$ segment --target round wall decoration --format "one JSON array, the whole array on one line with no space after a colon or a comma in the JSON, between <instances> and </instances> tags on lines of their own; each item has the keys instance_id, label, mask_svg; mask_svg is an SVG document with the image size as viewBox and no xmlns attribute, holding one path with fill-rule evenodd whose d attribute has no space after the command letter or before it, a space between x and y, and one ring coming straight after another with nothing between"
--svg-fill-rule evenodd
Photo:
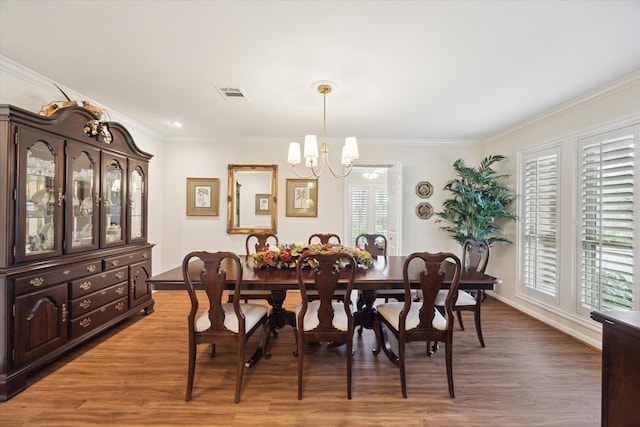
<instances>
[{"instance_id":1,"label":"round wall decoration","mask_svg":"<svg viewBox=\"0 0 640 427\"><path fill-rule=\"evenodd\" d=\"M433 193L433 188L432 184L426 181L422 181L417 184L416 188L416 192L418 196L422 198L426 198L430 197Z\"/></svg>"},{"instance_id":2,"label":"round wall decoration","mask_svg":"<svg viewBox=\"0 0 640 427\"><path fill-rule=\"evenodd\" d=\"M427 219L431 217L433 213L433 209L431 205L427 202L422 202L417 205L416 210L416 214L419 218L423 219Z\"/></svg>"}]
</instances>

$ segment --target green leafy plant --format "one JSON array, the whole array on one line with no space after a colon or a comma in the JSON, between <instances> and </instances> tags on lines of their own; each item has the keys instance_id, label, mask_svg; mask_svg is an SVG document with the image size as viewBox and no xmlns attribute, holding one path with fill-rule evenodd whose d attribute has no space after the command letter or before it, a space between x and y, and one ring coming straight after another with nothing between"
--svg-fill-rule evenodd
<instances>
[{"instance_id":1,"label":"green leafy plant","mask_svg":"<svg viewBox=\"0 0 640 427\"><path fill-rule=\"evenodd\" d=\"M435 214L439 217L436 221L448 224L439 228L449 233L451 237L462 245L466 239L471 239L485 241L490 245L496 242L512 243L507 239L498 235L505 233L499 224L506 220L515 220L516 216L506 208L516 196L507 188L498 182L509 176L504 174L497 174L492 165L505 159L503 155L491 155L483 159L477 168L467 166L461 158L457 160L452 164L458 176L450 181L442 189L452 192L452 196L443 203L442 211Z\"/></svg>"}]
</instances>

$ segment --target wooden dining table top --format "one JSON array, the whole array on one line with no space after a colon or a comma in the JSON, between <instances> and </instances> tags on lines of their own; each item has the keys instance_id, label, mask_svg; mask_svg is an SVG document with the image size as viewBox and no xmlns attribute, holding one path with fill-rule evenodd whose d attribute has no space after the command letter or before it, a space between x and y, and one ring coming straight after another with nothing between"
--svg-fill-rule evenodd
<instances>
[{"instance_id":1,"label":"wooden dining table top","mask_svg":"<svg viewBox=\"0 0 640 427\"><path fill-rule=\"evenodd\" d=\"M358 268L355 279L354 288L364 290L393 289L403 289L403 266L406 256L378 256L372 267L368 269ZM246 256L241 256L243 267L242 288L256 290L279 290L298 289L296 269L256 268L246 265ZM493 289L495 284L501 283L499 279L484 273L472 269L462 268L459 284L460 289ZM156 289L184 289L184 281L181 265L147 279ZM196 286L199 281L199 275L203 265L200 260L189 263L189 274ZM420 262L411 263L409 274L409 280L412 285L418 286L419 280ZM230 286L234 283L238 273L233 263L223 264L227 275L227 280ZM443 264L445 274L444 287L449 286L453 277L454 268L453 264L447 262ZM344 270L341 274L341 281L346 282L349 275ZM304 270L304 274L310 275L312 270Z\"/></svg>"}]
</instances>

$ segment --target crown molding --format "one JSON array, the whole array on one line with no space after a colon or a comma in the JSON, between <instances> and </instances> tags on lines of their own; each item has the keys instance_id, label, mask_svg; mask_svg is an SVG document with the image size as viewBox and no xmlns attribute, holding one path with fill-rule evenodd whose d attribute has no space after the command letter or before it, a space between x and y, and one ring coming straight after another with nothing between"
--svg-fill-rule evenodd
<instances>
[{"instance_id":1,"label":"crown molding","mask_svg":"<svg viewBox=\"0 0 640 427\"><path fill-rule=\"evenodd\" d=\"M482 143L488 143L506 136L533 126L543 121L551 119L567 113L569 111L589 104L600 100L622 91L627 90L635 86L640 85L640 69L619 79L613 81L605 85L584 94L576 98L528 119L487 138L483 139Z\"/></svg>"},{"instance_id":2,"label":"crown molding","mask_svg":"<svg viewBox=\"0 0 640 427\"><path fill-rule=\"evenodd\" d=\"M152 130L138 122L124 115L119 113L100 103L46 77L13 61L5 56L0 55L0 72L6 73L22 80L37 88L47 92L57 91L53 85L54 82L73 98L85 100L91 104L98 106L106 112L108 121L112 121L122 123L130 130L133 128L145 133L157 139L165 140L167 136L158 133Z\"/></svg>"}]
</instances>

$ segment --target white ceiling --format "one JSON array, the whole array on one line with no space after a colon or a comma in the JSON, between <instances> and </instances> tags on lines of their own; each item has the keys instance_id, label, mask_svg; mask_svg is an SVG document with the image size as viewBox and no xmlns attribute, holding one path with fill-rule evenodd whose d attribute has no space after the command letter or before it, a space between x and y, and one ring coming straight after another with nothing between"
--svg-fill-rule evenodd
<instances>
[{"instance_id":1,"label":"white ceiling","mask_svg":"<svg viewBox=\"0 0 640 427\"><path fill-rule=\"evenodd\" d=\"M0 0L0 54L170 138L203 137L218 141L269 138L285 143L309 133L322 134L322 98L312 83L325 79L335 83L334 91L327 96L327 132L329 139L354 135L361 141L394 140L429 141L485 138L640 69L640 1L168 1L24 1ZM225 101L215 87L242 87L249 99L244 102ZM184 122L182 130L170 127L170 119Z\"/></svg>"}]
</instances>

